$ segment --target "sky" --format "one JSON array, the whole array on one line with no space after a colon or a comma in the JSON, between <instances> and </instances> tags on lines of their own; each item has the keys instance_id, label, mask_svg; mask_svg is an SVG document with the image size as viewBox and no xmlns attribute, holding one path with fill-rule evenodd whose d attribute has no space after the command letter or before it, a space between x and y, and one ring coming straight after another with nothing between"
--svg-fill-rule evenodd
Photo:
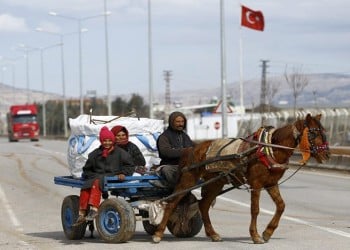
<instances>
[{"instance_id":1,"label":"sky","mask_svg":"<svg viewBox=\"0 0 350 250\"><path fill-rule=\"evenodd\" d=\"M99 96L106 96L107 90L106 46L109 52L108 59L110 95L137 94L147 96L149 92L149 71L152 76L153 93L165 93L164 71L171 70L170 91L185 90L191 91L220 87L222 82L221 73L223 60L226 83L238 84L240 77L245 81L261 78L261 60L268 60L268 77L282 75L287 67L301 67L305 73L350 73L350 18L348 14L350 7L350 0L306 0L302 1L288 0L258 0L252 1L224 0L224 25L220 26L220 0L151 0L151 45L149 47L148 16L148 0L106 0L108 14L107 19L107 47L105 37L104 0L0 0L0 49L1 81L14 87L63 94L62 77L60 33L63 39L64 84L67 97L79 97L82 91L84 95L93 90ZM251 9L262 11L265 21L265 28L263 32L241 27L241 3ZM79 46L78 21L86 32L81 33L81 46ZM51 10L65 17L48 15ZM151 72L149 68L149 50L151 46L151 51ZM223 44L224 57L221 57L221 44ZM24 47L28 48L28 57L24 57L26 53ZM47 32L37 32L37 27ZM224 32L220 33L221 26Z\"/></svg>"}]
</instances>

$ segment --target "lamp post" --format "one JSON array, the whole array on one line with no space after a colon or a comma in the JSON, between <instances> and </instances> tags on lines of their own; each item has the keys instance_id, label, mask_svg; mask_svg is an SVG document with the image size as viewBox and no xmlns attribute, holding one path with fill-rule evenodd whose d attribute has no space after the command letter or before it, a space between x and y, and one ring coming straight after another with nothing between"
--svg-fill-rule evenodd
<instances>
[{"instance_id":1,"label":"lamp post","mask_svg":"<svg viewBox=\"0 0 350 250\"><path fill-rule=\"evenodd\" d=\"M42 114L43 132L43 136L45 137L47 133L46 132L46 108L45 91L44 64L44 51L47 49L53 48L54 47L61 46L61 44L56 44L54 45L48 46L43 48L39 48L40 52L41 64L41 73L42 91ZM64 132L66 138L67 136L67 129L66 120L65 118L64 127ZM65 114L65 110L63 113Z\"/></svg>"},{"instance_id":2,"label":"lamp post","mask_svg":"<svg viewBox=\"0 0 350 250\"><path fill-rule=\"evenodd\" d=\"M106 87L107 95L107 106L108 116L111 116L112 114L111 100L110 87L110 81L109 62L109 55L108 36L108 29L107 16L111 13L107 11L107 5L106 0L104 0L104 15L105 39L105 43L106 61L106 81L107 89Z\"/></svg>"},{"instance_id":3,"label":"lamp post","mask_svg":"<svg viewBox=\"0 0 350 250\"><path fill-rule=\"evenodd\" d=\"M50 13L49 11L49 15L55 16L70 20L76 21L78 25L78 30L77 32L79 36L78 38L79 42L79 79L80 99L80 114L82 114L84 113L84 109L83 104L84 106L83 99L83 83L82 74L83 76L82 67L82 42L81 35L82 31L81 26L81 22L85 20L91 19L107 15L110 13L106 13L80 18L59 14L55 12L51 11Z\"/></svg>"},{"instance_id":4,"label":"lamp post","mask_svg":"<svg viewBox=\"0 0 350 250\"><path fill-rule=\"evenodd\" d=\"M61 54L61 67L62 85L63 105L63 109L64 129L64 136L67 137L68 137L67 121L67 111L66 92L65 76L64 57L64 45L63 40L64 36L69 35L77 34L77 32L68 33L62 34L64 33L58 33L45 30L41 28L36 28L36 31L45 33L57 36L60 38ZM83 30L83 32L85 31L87 30Z\"/></svg>"},{"instance_id":5,"label":"lamp post","mask_svg":"<svg viewBox=\"0 0 350 250\"><path fill-rule=\"evenodd\" d=\"M149 111L149 115L151 119L154 117L153 110L153 84L152 65L152 41L151 16L151 0L148 0L148 49L149 69Z\"/></svg>"},{"instance_id":6,"label":"lamp post","mask_svg":"<svg viewBox=\"0 0 350 250\"><path fill-rule=\"evenodd\" d=\"M15 88L15 84L16 68L16 61L20 59L23 59L23 56L19 56L21 57L13 58L1 57L0 59L5 62L11 65L12 77L12 81L13 95L12 102L15 103L15 95L16 93Z\"/></svg>"},{"instance_id":7,"label":"lamp post","mask_svg":"<svg viewBox=\"0 0 350 250\"><path fill-rule=\"evenodd\" d=\"M29 69L29 52L33 52L31 51L35 50L23 44L19 44L17 48L18 49L24 51L25 54L24 55L26 59L26 82L27 100L28 105L31 101L31 94L29 89L30 89Z\"/></svg>"}]
</instances>

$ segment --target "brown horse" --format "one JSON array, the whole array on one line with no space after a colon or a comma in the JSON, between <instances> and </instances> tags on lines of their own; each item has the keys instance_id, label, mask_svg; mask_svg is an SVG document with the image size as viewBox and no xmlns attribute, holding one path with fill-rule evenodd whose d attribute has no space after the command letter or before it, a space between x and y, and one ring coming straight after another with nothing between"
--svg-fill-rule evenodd
<instances>
[{"instance_id":1,"label":"brown horse","mask_svg":"<svg viewBox=\"0 0 350 250\"><path fill-rule=\"evenodd\" d=\"M309 113L304 120L298 120L292 124L276 129L269 127L260 129L252 135L243 139L221 139L202 142L192 149L186 150L181 160L182 174L174 191L175 195L165 206L164 216L153 236L153 242L160 243L170 215L180 200L186 195L183 191L195 186L200 181L204 182L201 191L202 198L198 201L198 205L205 229L206 235L214 241L221 241L221 237L213 228L209 215L209 209L212 203L221 192L225 184L232 184L234 188L246 184L250 185L251 195L251 220L249 229L251 237L254 243L263 243L268 241L277 227L285 208L285 204L281 196L278 183L287 168L288 161L294 150L298 145L303 157L301 164L305 164L311 155L319 162L329 159L330 154L323 127L320 122L321 114L313 117ZM257 219L259 212L259 206L260 194L262 189L266 190L277 207L274 215L264 231L261 238L257 230ZM212 163L208 164L212 158Z\"/></svg>"}]
</instances>

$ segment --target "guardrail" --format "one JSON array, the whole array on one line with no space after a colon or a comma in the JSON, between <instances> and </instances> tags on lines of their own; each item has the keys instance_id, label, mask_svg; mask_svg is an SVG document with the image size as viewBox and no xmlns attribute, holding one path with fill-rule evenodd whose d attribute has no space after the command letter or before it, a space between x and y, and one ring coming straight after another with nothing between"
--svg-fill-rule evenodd
<instances>
[{"instance_id":1,"label":"guardrail","mask_svg":"<svg viewBox=\"0 0 350 250\"><path fill-rule=\"evenodd\" d=\"M334 147L330 147L331 156L329 160L328 161L321 164L316 162L312 157L307 164L307 167L321 168L326 169L330 169L345 170L350 171L350 147L338 146L340 147L332 146ZM295 152L291 158L290 163L292 165L298 165L298 163L302 158L300 152Z\"/></svg>"}]
</instances>

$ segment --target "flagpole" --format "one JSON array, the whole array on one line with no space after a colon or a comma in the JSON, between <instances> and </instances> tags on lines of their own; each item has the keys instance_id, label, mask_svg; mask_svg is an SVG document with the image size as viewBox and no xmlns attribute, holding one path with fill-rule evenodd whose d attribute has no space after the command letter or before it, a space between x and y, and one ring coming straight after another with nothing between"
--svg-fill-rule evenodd
<instances>
[{"instance_id":1,"label":"flagpole","mask_svg":"<svg viewBox=\"0 0 350 250\"><path fill-rule=\"evenodd\" d=\"M239 26L239 56L240 78L239 82L240 90L240 103L242 109L244 106L244 99L243 82L243 47L242 32L242 28L241 24ZM241 4L239 4L240 10L240 14L241 12ZM241 22L241 20L239 18L239 23L242 23ZM237 16L240 17L241 17L241 14Z\"/></svg>"},{"instance_id":2,"label":"flagpole","mask_svg":"<svg viewBox=\"0 0 350 250\"><path fill-rule=\"evenodd\" d=\"M244 99L243 94L243 46L242 31L242 27L240 24L239 31L239 88L240 100L241 108L245 107L244 106L243 99Z\"/></svg>"}]
</instances>

